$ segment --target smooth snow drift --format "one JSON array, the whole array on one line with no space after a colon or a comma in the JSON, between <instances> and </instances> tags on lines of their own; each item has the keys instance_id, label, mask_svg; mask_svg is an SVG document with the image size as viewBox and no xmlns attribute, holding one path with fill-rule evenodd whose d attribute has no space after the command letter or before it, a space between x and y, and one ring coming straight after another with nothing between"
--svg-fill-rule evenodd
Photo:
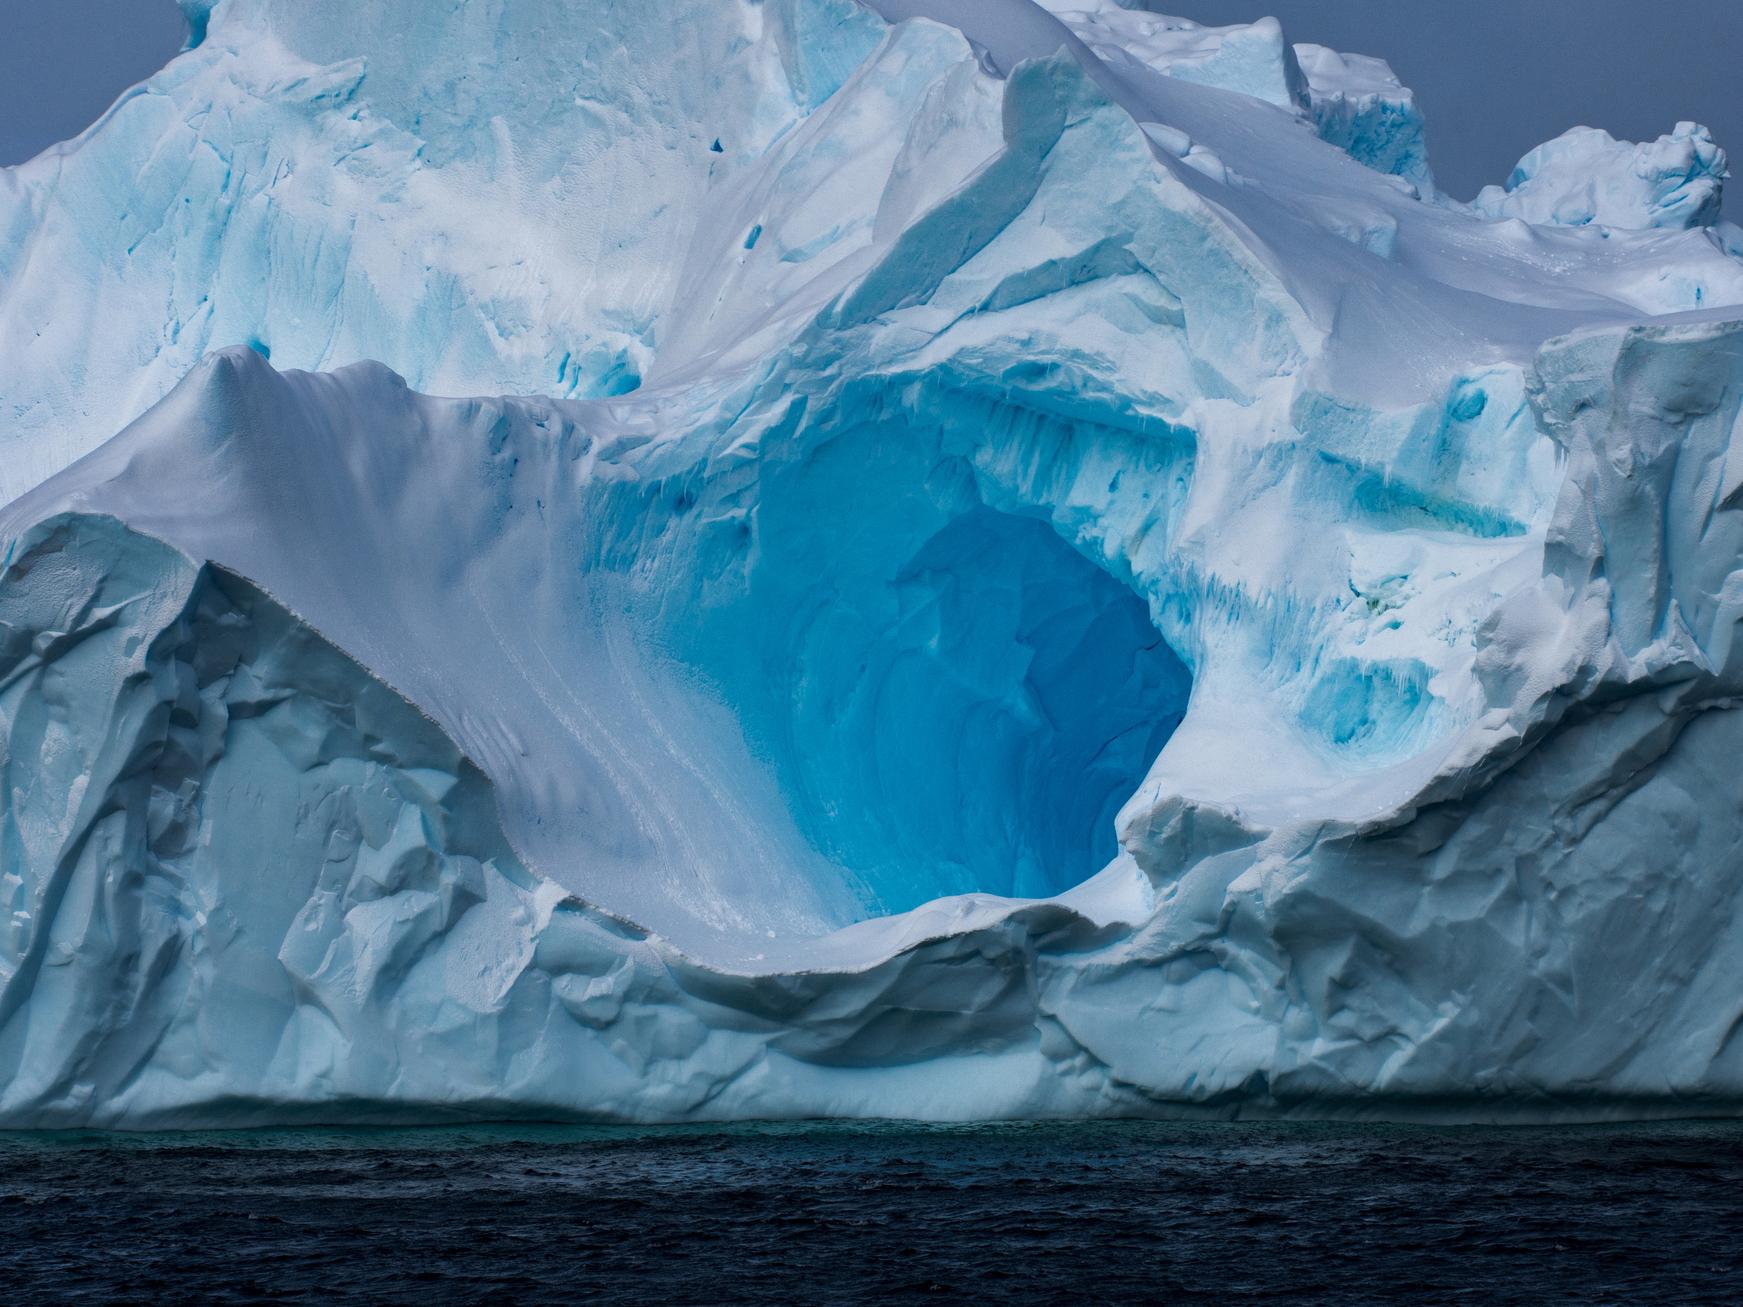
<instances>
[{"instance_id":1,"label":"smooth snow drift","mask_svg":"<svg viewBox=\"0 0 1743 1307\"><path fill-rule=\"evenodd\" d=\"M506 1L417 15L385 0L189 3L196 44L81 137L0 178L0 1124L137 1126L511 1114L647 1119L844 1114L933 1118L1214 1111L1537 1117L1729 1111L1743 1103L1743 822L1733 765L1743 748L1743 235L1718 219L1724 152L1693 123L1645 147L1570 132L1467 206L1436 192L1415 102L1380 61L1289 43L1274 21L1217 30L1091 0Z\"/></svg>"}]
</instances>

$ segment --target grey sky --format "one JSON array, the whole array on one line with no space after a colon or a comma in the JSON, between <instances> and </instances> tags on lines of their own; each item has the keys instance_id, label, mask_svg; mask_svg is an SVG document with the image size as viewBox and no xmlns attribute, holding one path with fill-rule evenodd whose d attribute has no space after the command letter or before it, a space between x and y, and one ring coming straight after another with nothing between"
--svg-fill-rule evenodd
<instances>
[{"instance_id":1,"label":"grey sky","mask_svg":"<svg viewBox=\"0 0 1743 1307\"><path fill-rule=\"evenodd\" d=\"M1743 167L1743 0L1150 0L1149 7L1210 23L1245 21L1268 11L1281 18L1291 39L1384 56L1417 92L1429 121L1431 160L1443 188L1466 199L1487 181L1500 181L1525 150L1573 125L1590 122L1629 139L1654 138L1684 118L1705 122ZM0 0L0 164L17 162L87 127L125 87L148 75L175 53L185 34L174 0Z\"/></svg>"},{"instance_id":2,"label":"grey sky","mask_svg":"<svg viewBox=\"0 0 1743 1307\"><path fill-rule=\"evenodd\" d=\"M0 165L19 163L54 143L78 134L96 120L123 90L155 72L176 53L186 38L186 25L172 0L0 0Z\"/></svg>"}]
</instances>

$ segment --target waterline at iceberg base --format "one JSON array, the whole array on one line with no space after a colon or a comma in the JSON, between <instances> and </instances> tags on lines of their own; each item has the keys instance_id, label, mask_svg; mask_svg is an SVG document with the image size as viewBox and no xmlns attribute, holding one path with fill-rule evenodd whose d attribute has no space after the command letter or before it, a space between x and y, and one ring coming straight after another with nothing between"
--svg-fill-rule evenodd
<instances>
[{"instance_id":1,"label":"waterline at iceberg base","mask_svg":"<svg viewBox=\"0 0 1743 1307\"><path fill-rule=\"evenodd\" d=\"M0 179L0 1125L142 1127L518 1117L648 1121L839 1116L935 1119L1216 1114L1516 1120L1731 1114L1743 1106L1743 651L1743 235L1719 217L1724 153L1693 123L1646 147L1571 132L1469 206L1436 190L1412 97L1378 61L1288 44L1274 22L1217 30L1090 0L776 0L715 6L514 0L401 22L385 0L317 16L291 0L193 3L196 44L84 135Z\"/></svg>"}]
</instances>

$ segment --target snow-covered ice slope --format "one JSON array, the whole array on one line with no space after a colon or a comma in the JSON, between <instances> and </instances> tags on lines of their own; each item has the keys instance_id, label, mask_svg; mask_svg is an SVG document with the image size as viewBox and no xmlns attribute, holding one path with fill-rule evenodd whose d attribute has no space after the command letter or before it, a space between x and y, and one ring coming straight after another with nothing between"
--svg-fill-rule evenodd
<instances>
[{"instance_id":1,"label":"snow-covered ice slope","mask_svg":"<svg viewBox=\"0 0 1743 1307\"><path fill-rule=\"evenodd\" d=\"M1542 1117L1728 1111L1743 1103L1743 650L1743 239L1717 219L1724 155L1692 124L1647 147L1570 134L1469 206L1437 194L1412 97L1379 61L1289 43L1273 21L1217 30L1091 0L526 0L408 9L392 0L198 0L191 48L79 138L0 178L0 1124L152 1125L527 1114L649 1120L842 1114L940 1118L1207 1111Z\"/></svg>"}]
</instances>

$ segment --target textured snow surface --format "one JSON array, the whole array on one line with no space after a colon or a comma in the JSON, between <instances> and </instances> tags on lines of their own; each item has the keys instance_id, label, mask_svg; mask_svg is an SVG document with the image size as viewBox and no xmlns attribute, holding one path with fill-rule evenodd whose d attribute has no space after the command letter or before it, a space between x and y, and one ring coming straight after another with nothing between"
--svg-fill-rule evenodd
<instances>
[{"instance_id":1,"label":"textured snow surface","mask_svg":"<svg viewBox=\"0 0 1743 1307\"><path fill-rule=\"evenodd\" d=\"M1717 218L1724 154L1693 124L1645 147L1570 132L1467 207L1436 193L1414 101L1380 61L1289 43L1273 21L1219 30L1090 0L502 0L417 13L388 0L189 3L196 44L79 138L0 178L0 1123L138 1125L525 1114L647 1119L844 1114L931 1118L1211 1111L1549 1117L1730 1110L1743 1100L1743 714L1743 240Z\"/></svg>"}]
</instances>

